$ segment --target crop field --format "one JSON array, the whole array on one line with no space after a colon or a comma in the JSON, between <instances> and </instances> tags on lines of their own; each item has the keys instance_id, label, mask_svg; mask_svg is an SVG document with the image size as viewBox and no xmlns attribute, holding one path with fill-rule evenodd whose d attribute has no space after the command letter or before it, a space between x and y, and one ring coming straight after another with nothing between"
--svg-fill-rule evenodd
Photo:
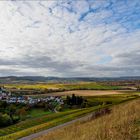
<instances>
[{"instance_id":1,"label":"crop field","mask_svg":"<svg viewBox=\"0 0 140 140\"><path fill-rule=\"evenodd\" d=\"M85 97L88 101L92 107L85 108L81 109L72 109L68 111L59 112L59 113L46 114L42 114L42 116L36 116L35 118L31 118L13 125L3 128L0 129L0 140L8 140L6 139L14 140L40 131L57 125L62 124L66 122L70 121L84 115L102 108L107 107L108 107L114 104L118 104L125 101L130 100L131 100L138 97L139 96L135 96L127 95L126 94L124 95L101 96L93 97ZM94 104L98 102L103 103L99 105L96 105ZM104 102L109 102L109 104L104 104ZM34 114L34 110L32 113Z\"/></svg>"},{"instance_id":2,"label":"crop field","mask_svg":"<svg viewBox=\"0 0 140 140\"><path fill-rule=\"evenodd\" d=\"M7 84L3 85L7 88L12 89L23 89L27 90L32 89L58 89L59 88L59 84L48 84L42 83L44 84Z\"/></svg>"},{"instance_id":3,"label":"crop field","mask_svg":"<svg viewBox=\"0 0 140 140\"><path fill-rule=\"evenodd\" d=\"M127 94L129 93L130 95L134 93L133 91L125 91L125 92L121 90L74 90L72 91L57 92L48 93L44 94L38 94L34 95L36 94L28 95L29 96L65 96L74 94L80 96L94 96L109 95L116 95Z\"/></svg>"},{"instance_id":4,"label":"crop field","mask_svg":"<svg viewBox=\"0 0 140 140\"><path fill-rule=\"evenodd\" d=\"M107 90L120 89L120 87L116 86L105 85L100 83L92 82L78 82L80 83L70 84L63 84L57 83L59 84L55 83L57 84L53 83L51 83L45 84L47 83L37 84L39 83L33 84L7 84L3 85L7 88L12 89L60 89L73 90L80 89L78 90L86 89L91 90L89 89L100 90Z\"/></svg>"},{"instance_id":5,"label":"crop field","mask_svg":"<svg viewBox=\"0 0 140 140\"><path fill-rule=\"evenodd\" d=\"M123 94L120 94L122 95L116 94L118 95L109 95L95 96L91 96L93 97L89 96L85 98L89 101L88 102L92 104L93 103L101 103L99 102L103 103L108 102L108 104L115 104L123 102L123 101L132 99L136 97L137 97L139 96L134 94L134 95L125 94L127 95Z\"/></svg>"},{"instance_id":6,"label":"crop field","mask_svg":"<svg viewBox=\"0 0 140 140\"><path fill-rule=\"evenodd\" d=\"M61 88L72 90L76 90L76 89L80 90L84 89L84 90L86 89L91 90L89 89L100 90L111 90L112 88L112 90L116 89L120 89L120 87L116 86L105 85L100 83L92 82L80 82L82 83L74 84L61 84L60 87Z\"/></svg>"}]
</instances>

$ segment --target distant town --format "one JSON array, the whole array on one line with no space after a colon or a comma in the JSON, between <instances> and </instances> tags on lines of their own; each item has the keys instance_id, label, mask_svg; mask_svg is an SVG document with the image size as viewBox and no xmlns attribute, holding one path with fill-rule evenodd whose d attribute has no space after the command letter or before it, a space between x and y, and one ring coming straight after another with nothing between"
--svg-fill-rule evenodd
<instances>
[{"instance_id":1,"label":"distant town","mask_svg":"<svg viewBox=\"0 0 140 140\"><path fill-rule=\"evenodd\" d=\"M49 96L44 98L40 98L38 97L34 98L27 96L20 96L22 95L18 96L13 96L11 92L4 87L0 87L0 101L4 101L10 104L11 103L31 104L33 105L38 103L41 102L47 102L45 103L52 101L56 102L60 104L64 104L63 99L59 96L60 97L54 96Z\"/></svg>"}]
</instances>

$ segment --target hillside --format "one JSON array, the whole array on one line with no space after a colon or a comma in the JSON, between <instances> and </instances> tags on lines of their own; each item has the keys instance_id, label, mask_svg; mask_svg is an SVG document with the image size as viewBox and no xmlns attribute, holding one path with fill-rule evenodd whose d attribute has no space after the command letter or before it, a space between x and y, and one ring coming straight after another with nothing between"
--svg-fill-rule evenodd
<instances>
[{"instance_id":1,"label":"hillside","mask_svg":"<svg viewBox=\"0 0 140 140\"><path fill-rule=\"evenodd\" d=\"M135 100L115 106L112 110L112 113L109 115L103 116L96 119L91 119L85 122L78 122L63 128L55 131L34 140L79 140L112 140L110 139L117 140L128 140L139 139L140 129L139 121L140 119L140 111L139 107L140 103L140 98L139 100Z\"/></svg>"},{"instance_id":2,"label":"hillside","mask_svg":"<svg viewBox=\"0 0 140 140\"><path fill-rule=\"evenodd\" d=\"M80 81L87 82L93 82L93 81L97 82L100 81L98 82L113 81L136 81L134 80L138 81L140 80L140 76L136 76L124 77L101 77L103 78L95 77L52 77L36 76L20 76L22 77L14 76L10 76L6 77L0 77L0 83L31 83L42 82L51 83L49 82L54 83L62 83L73 82L71 83L76 82L82 82Z\"/></svg>"}]
</instances>

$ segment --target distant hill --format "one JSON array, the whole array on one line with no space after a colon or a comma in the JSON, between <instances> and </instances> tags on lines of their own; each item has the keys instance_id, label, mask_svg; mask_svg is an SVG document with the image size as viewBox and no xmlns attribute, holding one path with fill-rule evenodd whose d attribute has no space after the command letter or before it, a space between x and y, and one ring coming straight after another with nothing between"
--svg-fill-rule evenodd
<instances>
[{"instance_id":1,"label":"distant hill","mask_svg":"<svg viewBox=\"0 0 140 140\"><path fill-rule=\"evenodd\" d=\"M16 76L9 76L7 77L0 77L0 83L29 83L27 82L31 83L40 82L45 82L49 83L50 82L54 83L63 82L78 82L83 81L87 82L98 81L125 81L140 80L140 76L136 76L124 77L104 77L100 78L96 77L51 77L35 76L24 76L20 77Z\"/></svg>"}]
</instances>

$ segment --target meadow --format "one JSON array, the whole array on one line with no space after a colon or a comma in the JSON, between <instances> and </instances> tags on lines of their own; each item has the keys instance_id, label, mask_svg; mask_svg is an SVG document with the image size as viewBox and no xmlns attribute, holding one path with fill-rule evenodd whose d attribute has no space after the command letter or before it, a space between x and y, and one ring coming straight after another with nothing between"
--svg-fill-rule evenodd
<instances>
[{"instance_id":1,"label":"meadow","mask_svg":"<svg viewBox=\"0 0 140 140\"><path fill-rule=\"evenodd\" d=\"M48 111L43 110L45 109L39 108L37 109L35 108L33 109L28 112L28 116L31 118L39 117L45 115L52 114L54 112Z\"/></svg>"},{"instance_id":2,"label":"meadow","mask_svg":"<svg viewBox=\"0 0 140 140\"><path fill-rule=\"evenodd\" d=\"M91 118L91 119L85 122L80 121L60 129L54 131L42 136L35 139L34 140L81 140L136 140L140 139L140 108L139 110L140 103L140 99L135 99L137 100L130 101L113 107L111 112L112 113L105 116L100 117L96 119Z\"/></svg>"}]
</instances>

